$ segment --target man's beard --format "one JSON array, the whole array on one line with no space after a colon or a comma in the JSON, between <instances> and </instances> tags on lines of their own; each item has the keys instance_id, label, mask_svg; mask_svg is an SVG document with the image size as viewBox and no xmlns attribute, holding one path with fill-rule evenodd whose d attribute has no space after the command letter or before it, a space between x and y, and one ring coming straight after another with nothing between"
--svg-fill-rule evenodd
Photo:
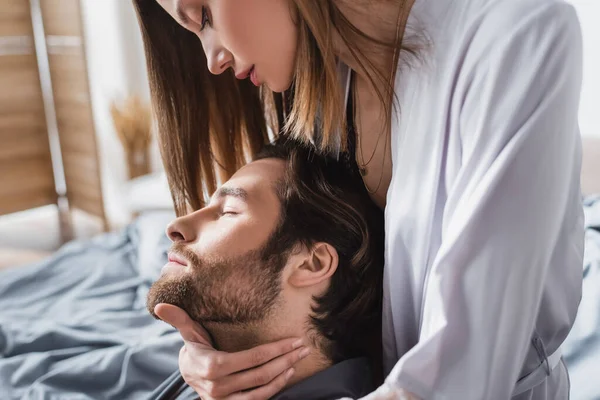
<instances>
[{"instance_id":1,"label":"man's beard","mask_svg":"<svg viewBox=\"0 0 600 400\"><path fill-rule=\"evenodd\" d=\"M198 322L213 322L229 324L246 324L263 320L275 306L281 290L280 276L287 257L283 254L265 255L266 246L262 250L249 252L240 257L218 259L202 260L184 245L177 243L172 246L172 251L187 258L189 271L162 275L150 288L147 298L147 310L158 320L153 308L160 303L166 303L180 307L188 313L192 319Z\"/></svg>"}]
</instances>

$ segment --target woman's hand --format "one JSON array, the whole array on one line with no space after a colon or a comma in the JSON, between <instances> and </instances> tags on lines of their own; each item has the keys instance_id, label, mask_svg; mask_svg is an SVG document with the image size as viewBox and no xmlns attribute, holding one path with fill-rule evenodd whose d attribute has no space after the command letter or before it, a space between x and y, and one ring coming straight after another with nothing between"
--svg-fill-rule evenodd
<instances>
[{"instance_id":1,"label":"woman's hand","mask_svg":"<svg viewBox=\"0 0 600 400\"><path fill-rule=\"evenodd\" d=\"M306 355L303 351L304 347L301 339L287 339L235 353L228 353L215 350L209 335L201 325L192 320L186 312L180 308L169 304L158 304L155 308L155 314L162 320L178 329L185 343L179 354L179 367L185 382L193 388L203 400L223 399L232 400L261 400L270 398L283 389L294 372L293 366Z\"/></svg>"}]
</instances>

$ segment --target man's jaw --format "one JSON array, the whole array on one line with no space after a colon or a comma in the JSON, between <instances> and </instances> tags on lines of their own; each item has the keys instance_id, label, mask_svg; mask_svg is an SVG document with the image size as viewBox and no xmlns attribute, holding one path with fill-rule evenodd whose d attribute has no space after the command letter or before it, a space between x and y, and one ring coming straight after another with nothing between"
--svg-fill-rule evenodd
<instances>
[{"instance_id":1,"label":"man's jaw","mask_svg":"<svg viewBox=\"0 0 600 400\"><path fill-rule=\"evenodd\" d=\"M211 321L203 321L202 325L209 333L213 339L214 346L218 350L228 352L237 352L250 349L264 343L264 336L261 331L261 323L257 322L247 323L227 323Z\"/></svg>"},{"instance_id":2,"label":"man's jaw","mask_svg":"<svg viewBox=\"0 0 600 400\"><path fill-rule=\"evenodd\" d=\"M301 337L304 341L304 345L310 349L309 355L294 365L294 374L288 381L287 388L331 366L331 362L317 346L313 337L304 329L305 323L294 326L278 326L272 322L273 319L281 321L278 317L269 320L252 322L247 324L235 324L212 322L202 322L203 327L210 333L216 349L227 352L237 352L251 349L258 346L293 337Z\"/></svg>"}]
</instances>

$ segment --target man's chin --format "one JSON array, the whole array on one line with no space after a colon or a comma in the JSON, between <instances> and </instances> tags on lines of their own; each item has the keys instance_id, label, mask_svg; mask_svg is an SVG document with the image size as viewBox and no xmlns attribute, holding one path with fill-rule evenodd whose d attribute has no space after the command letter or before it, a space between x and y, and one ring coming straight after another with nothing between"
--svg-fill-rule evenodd
<instances>
[{"instance_id":1,"label":"man's chin","mask_svg":"<svg viewBox=\"0 0 600 400\"><path fill-rule=\"evenodd\" d=\"M146 303L148 312L156 319L160 319L156 314L154 310L157 305L163 303L170 304L181 308L189 314L191 315L185 300L191 296L193 296L186 284L181 278L171 273L166 273L161 276L151 287L148 293Z\"/></svg>"},{"instance_id":2,"label":"man's chin","mask_svg":"<svg viewBox=\"0 0 600 400\"><path fill-rule=\"evenodd\" d=\"M220 315L200 310L191 303L200 301L200 294L192 288L193 284L188 276L174 273L167 273L160 277L151 287L148 293L146 303L148 312L156 319L160 320L154 310L157 305L163 303L179 307L183 310L196 322L201 323L207 321L222 322L231 320Z\"/></svg>"}]
</instances>

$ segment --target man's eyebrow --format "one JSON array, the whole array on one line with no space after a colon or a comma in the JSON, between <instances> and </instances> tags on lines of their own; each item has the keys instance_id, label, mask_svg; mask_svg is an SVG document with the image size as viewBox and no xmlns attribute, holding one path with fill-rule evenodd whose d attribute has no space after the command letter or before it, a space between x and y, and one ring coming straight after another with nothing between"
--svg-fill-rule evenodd
<instances>
[{"instance_id":1,"label":"man's eyebrow","mask_svg":"<svg viewBox=\"0 0 600 400\"><path fill-rule=\"evenodd\" d=\"M185 25L189 23L189 19L185 13L182 6L180 1L177 1L175 12L177 17L183 25Z\"/></svg>"},{"instance_id":2,"label":"man's eyebrow","mask_svg":"<svg viewBox=\"0 0 600 400\"><path fill-rule=\"evenodd\" d=\"M228 187L224 186L217 190L213 197L216 198L221 198L229 196L238 198L246 202L248 198L248 192L242 188L236 187Z\"/></svg>"}]
</instances>

